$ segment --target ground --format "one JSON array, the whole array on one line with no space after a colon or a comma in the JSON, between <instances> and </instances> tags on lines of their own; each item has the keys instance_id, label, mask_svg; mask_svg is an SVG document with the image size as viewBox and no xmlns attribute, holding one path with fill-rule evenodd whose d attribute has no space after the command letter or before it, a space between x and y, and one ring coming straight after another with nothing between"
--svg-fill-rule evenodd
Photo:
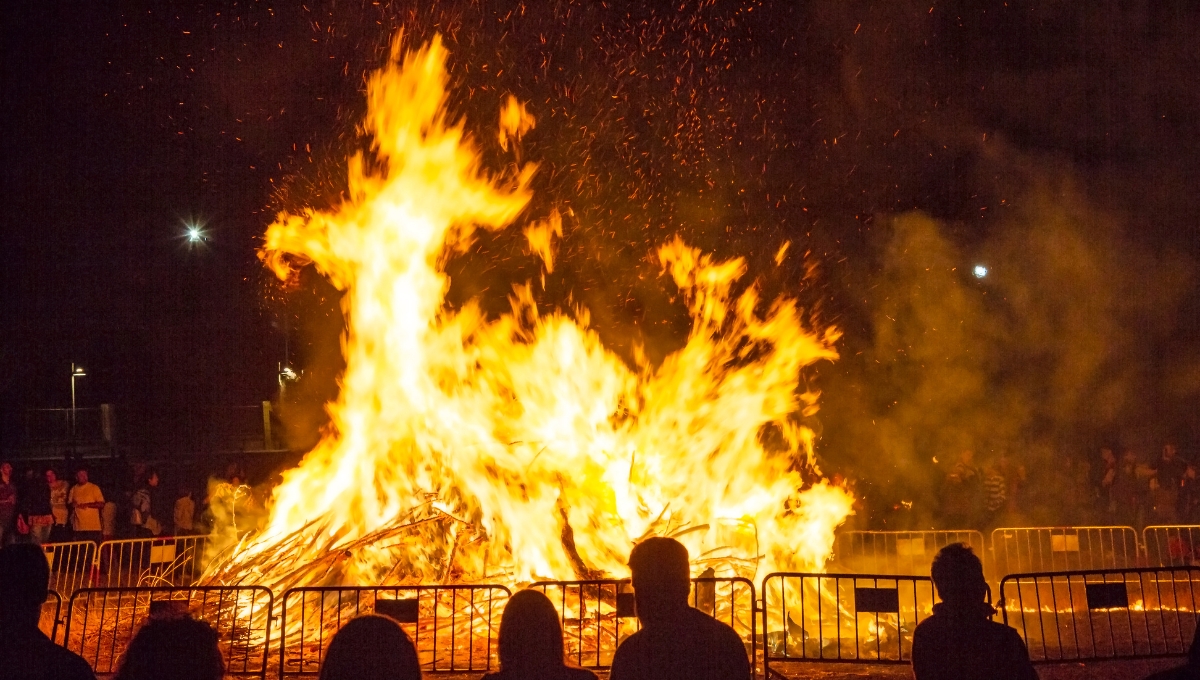
<instances>
[{"instance_id":1,"label":"ground","mask_svg":"<svg viewBox=\"0 0 1200 680\"><path fill-rule=\"evenodd\" d=\"M1164 660L1126 661L1044 665L1038 667L1039 677L1044 680L1140 680L1151 673L1181 664L1183 659ZM860 680L868 678L880 678L890 680L911 680L911 671L908 665L886 666L875 666L851 664L789 664L786 677L797 680ZM452 676L454 680L478 680L479 674L474 675Z\"/></svg>"}]
</instances>

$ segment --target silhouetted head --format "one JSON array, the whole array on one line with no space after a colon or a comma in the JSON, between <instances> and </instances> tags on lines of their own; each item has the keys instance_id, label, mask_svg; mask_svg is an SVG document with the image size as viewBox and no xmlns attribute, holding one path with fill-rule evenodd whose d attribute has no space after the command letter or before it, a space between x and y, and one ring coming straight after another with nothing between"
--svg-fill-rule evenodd
<instances>
[{"instance_id":1,"label":"silhouetted head","mask_svg":"<svg viewBox=\"0 0 1200 680\"><path fill-rule=\"evenodd\" d=\"M387 617L375 615L365 615L354 618L342 627L334 636L328 647L319 675L320 680L415 680L421 678L420 666L414 645L398 623Z\"/></svg>"},{"instance_id":2,"label":"silhouetted head","mask_svg":"<svg viewBox=\"0 0 1200 680\"><path fill-rule=\"evenodd\" d=\"M543 593L532 590L522 590L511 597L502 616L499 634L499 652L501 669L520 676L537 677L543 672L562 667L564 663L564 648L559 614L549 599Z\"/></svg>"},{"instance_id":3,"label":"silhouetted head","mask_svg":"<svg viewBox=\"0 0 1200 680\"><path fill-rule=\"evenodd\" d=\"M690 588L690 568L688 551L679 541L665 537L651 537L634 546L629 559L638 617L645 626L663 620L670 619L679 610L687 607Z\"/></svg>"},{"instance_id":4,"label":"silhouetted head","mask_svg":"<svg viewBox=\"0 0 1200 680\"><path fill-rule=\"evenodd\" d=\"M10 482L11 480L13 469L11 464L7 462L0 463L0 478L5 482Z\"/></svg>"},{"instance_id":5,"label":"silhouetted head","mask_svg":"<svg viewBox=\"0 0 1200 680\"><path fill-rule=\"evenodd\" d=\"M44 473L47 483L51 485L57 483L58 479L57 472L52 468L47 468Z\"/></svg>"},{"instance_id":6,"label":"silhouetted head","mask_svg":"<svg viewBox=\"0 0 1200 680\"><path fill-rule=\"evenodd\" d=\"M89 471L85 468L79 468L76 472L75 476L78 484L84 484L88 483L89 479Z\"/></svg>"},{"instance_id":7,"label":"silhouetted head","mask_svg":"<svg viewBox=\"0 0 1200 680\"><path fill-rule=\"evenodd\" d=\"M966 544L956 543L945 546L936 554L931 566L931 577L937 589L939 597L951 607L971 606L984 601L987 591L987 583L984 575L981 561Z\"/></svg>"},{"instance_id":8,"label":"silhouetted head","mask_svg":"<svg viewBox=\"0 0 1200 680\"><path fill-rule=\"evenodd\" d=\"M1163 459L1169 461L1174 459L1177 453L1177 448L1175 444L1171 443L1166 443L1163 448Z\"/></svg>"},{"instance_id":9,"label":"silhouetted head","mask_svg":"<svg viewBox=\"0 0 1200 680\"><path fill-rule=\"evenodd\" d=\"M224 675L225 667L218 644L218 635L208 623L187 617L151 618L140 628L125 651L113 680L220 680Z\"/></svg>"},{"instance_id":10,"label":"silhouetted head","mask_svg":"<svg viewBox=\"0 0 1200 680\"><path fill-rule=\"evenodd\" d=\"M36 626L42 605L47 598L50 573L45 553L41 547L33 544L14 544L0 549L0 621L7 625Z\"/></svg>"}]
</instances>

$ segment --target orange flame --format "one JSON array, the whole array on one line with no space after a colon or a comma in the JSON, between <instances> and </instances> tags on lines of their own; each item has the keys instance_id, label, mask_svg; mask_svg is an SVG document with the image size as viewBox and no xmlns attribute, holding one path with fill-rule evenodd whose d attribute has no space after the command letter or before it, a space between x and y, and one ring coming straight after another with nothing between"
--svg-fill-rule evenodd
<instances>
[{"instance_id":1,"label":"orange flame","mask_svg":"<svg viewBox=\"0 0 1200 680\"><path fill-rule=\"evenodd\" d=\"M622 573L633 542L649 533L680 535L700 563L737 571L821 567L831 550L834 529L849 514L852 500L844 490L822 481L806 484L797 468L812 465L812 432L798 424L796 414L815 410L816 395L798 390L800 369L818 360L835 358L836 331L817 336L803 329L793 300L775 300L763 316L755 285L735 296L732 289L747 269L742 259L719 261L675 239L660 249L658 259L687 299L694 326L685 345L658 366L628 367L587 326L586 312L540 314L528 285L513 287L512 313L488 320L473 302L456 311L445 306L445 260L469 245L474 228L499 229L509 225L528 203L534 166L526 163L505 176L488 176L461 122L446 120L446 51L437 39L398 64L399 39L392 62L369 79L366 130L372 137L379 168L370 170L360 155L350 162L350 198L334 210L281 215L267 230L263 259L281 278L308 261L344 292L346 371L327 435L276 490L268 527L239 547L233 562L249 564L300 532L310 532L292 563L315 562L333 545L345 547L354 557L339 578L354 582L447 579L520 581ZM421 509L446 521L421 524L416 539L386 546L365 539ZM526 228L531 250L552 267L551 238L562 233L557 213L547 223ZM503 143L515 142L534 120L511 98L501 116Z\"/></svg>"}]
</instances>

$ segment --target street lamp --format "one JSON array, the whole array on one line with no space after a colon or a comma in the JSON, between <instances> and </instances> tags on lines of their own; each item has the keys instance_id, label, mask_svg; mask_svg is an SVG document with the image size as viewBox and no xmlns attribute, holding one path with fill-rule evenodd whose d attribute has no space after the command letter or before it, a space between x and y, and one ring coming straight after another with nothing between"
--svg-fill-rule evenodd
<instances>
[{"instance_id":1,"label":"street lamp","mask_svg":"<svg viewBox=\"0 0 1200 680\"><path fill-rule=\"evenodd\" d=\"M76 364L72 363L71 368L71 427L72 443L76 438L76 419L77 415L76 404L76 385L75 387L76 378L83 377L87 375L83 367L74 365Z\"/></svg>"}]
</instances>

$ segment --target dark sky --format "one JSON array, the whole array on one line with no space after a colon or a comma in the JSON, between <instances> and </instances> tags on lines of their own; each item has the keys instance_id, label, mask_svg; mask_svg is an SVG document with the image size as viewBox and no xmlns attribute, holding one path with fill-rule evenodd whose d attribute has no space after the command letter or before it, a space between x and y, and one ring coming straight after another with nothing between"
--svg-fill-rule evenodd
<instances>
[{"instance_id":1,"label":"dark sky","mask_svg":"<svg viewBox=\"0 0 1200 680\"><path fill-rule=\"evenodd\" d=\"M547 296L587 302L606 340L620 350L638 333L655 349L679 332L678 314L660 329L645 322L669 304L659 282L637 283L650 248L674 230L719 253L748 255L758 270L787 238L802 254L776 287L794 286L810 263L820 265L800 299L846 331L849 355L872 345L889 219L912 209L931 215L962 254L985 247L1007 223L1002 215L1040 188L1065 186L1139 252L1149 269L1196 255L1200 128L1199 14L1188 2L851 2L644 3L550 2L354 3L18 2L3 11L3 200L0 215L0 405L8 422L24 408L67 405L71 362L87 365L80 403L112 402L132 411L172 413L195 406L249 404L272 397L288 327L295 362L328 368L314 394L328 394L337 332L335 295L314 280L285 291L266 277L254 253L274 212L333 200L361 106L361 83L398 26L419 40L441 31L451 48L459 104L471 127L491 122L501 96L514 91L540 120L528 152L540 164L537 211L565 203L576 213L563 243L564 271L548 282ZM1195 278L1178 290L1143 362L1154 375L1195 371ZM479 243L476 276L455 275L456 295L491 294L502 304L508 281L537 271L516 258L519 246L501 237ZM182 238L185 221L203 222L209 241L193 248ZM1152 397L1186 412L1191 388ZM849 360L842 378L860 386L873 378Z\"/></svg>"}]
</instances>

